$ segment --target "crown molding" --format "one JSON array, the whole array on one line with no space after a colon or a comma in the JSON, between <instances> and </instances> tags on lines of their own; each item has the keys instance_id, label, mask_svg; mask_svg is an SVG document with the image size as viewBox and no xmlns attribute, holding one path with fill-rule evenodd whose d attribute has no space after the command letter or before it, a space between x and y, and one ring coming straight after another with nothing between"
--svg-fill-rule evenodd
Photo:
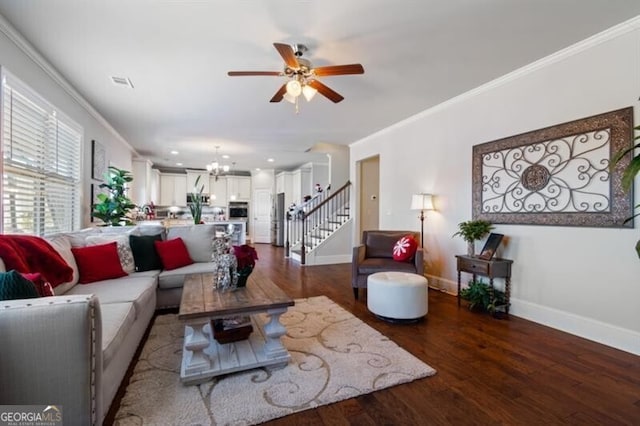
<instances>
[{"instance_id":1,"label":"crown molding","mask_svg":"<svg viewBox=\"0 0 640 426\"><path fill-rule=\"evenodd\" d=\"M38 66L57 84L77 103L83 108L100 124L110 132L113 136L130 150L135 157L139 154L130 144L74 87L46 60L2 14L0 14L0 31L6 35L22 52Z\"/></svg>"},{"instance_id":2,"label":"crown molding","mask_svg":"<svg viewBox=\"0 0 640 426\"><path fill-rule=\"evenodd\" d=\"M407 118L402 120L350 144L351 148L378 136L382 135L428 116L444 110L453 105L463 102L476 96L511 82L545 67L561 61L601 44L617 38L630 32L640 29L640 15L630 19L567 47L488 82Z\"/></svg>"}]
</instances>

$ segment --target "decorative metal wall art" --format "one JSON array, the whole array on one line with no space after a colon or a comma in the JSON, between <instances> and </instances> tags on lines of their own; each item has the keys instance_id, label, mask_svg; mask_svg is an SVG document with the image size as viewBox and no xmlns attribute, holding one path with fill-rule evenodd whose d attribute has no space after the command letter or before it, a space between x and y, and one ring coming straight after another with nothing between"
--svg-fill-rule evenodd
<instances>
[{"instance_id":1,"label":"decorative metal wall art","mask_svg":"<svg viewBox=\"0 0 640 426\"><path fill-rule=\"evenodd\" d=\"M624 220L632 215L633 189L627 192L622 189L621 176L631 156L618 164L614 169L610 169L610 160L619 150L633 146L633 108L629 107L610 112L474 146L473 151L473 218L487 220L493 223L607 227L633 227L632 220L623 225Z\"/></svg>"},{"instance_id":2,"label":"decorative metal wall art","mask_svg":"<svg viewBox=\"0 0 640 426\"><path fill-rule=\"evenodd\" d=\"M92 158L92 179L100 181L104 181L104 175L107 170L106 151L103 145L95 140L91 140Z\"/></svg>"}]
</instances>

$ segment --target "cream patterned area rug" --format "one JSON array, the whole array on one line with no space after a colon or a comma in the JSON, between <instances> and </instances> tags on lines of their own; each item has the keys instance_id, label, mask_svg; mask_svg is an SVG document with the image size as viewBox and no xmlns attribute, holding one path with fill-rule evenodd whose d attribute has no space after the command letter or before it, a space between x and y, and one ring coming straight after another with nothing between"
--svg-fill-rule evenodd
<instances>
[{"instance_id":1,"label":"cream patterned area rug","mask_svg":"<svg viewBox=\"0 0 640 426\"><path fill-rule=\"evenodd\" d=\"M435 374L435 370L410 354L326 297L322 296L298 300L280 320L288 330L282 341L293 357L287 367L271 371L261 368L219 377L198 386L183 386L179 377L182 350L184 326L177 316L172 314L157 317L137 363L116 417L116 425L250 425L375 391Z\"/></svg>"}]
</instances>

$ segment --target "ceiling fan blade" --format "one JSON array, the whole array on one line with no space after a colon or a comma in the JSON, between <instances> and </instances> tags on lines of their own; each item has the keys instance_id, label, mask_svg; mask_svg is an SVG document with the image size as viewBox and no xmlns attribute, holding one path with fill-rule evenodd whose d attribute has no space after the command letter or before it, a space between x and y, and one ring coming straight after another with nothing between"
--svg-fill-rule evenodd
<instances>
[{"instance_id":1,"label":"ceiling fan blade","mask_svg":"<svg viewBox=\"0 0 640 426\"><path fill-rule=\"evenodd\" d=\"M283 98L283 96L286 92L286 84L283 84L280 88L271 99L270 102L274 103L276 102L280 102Z\"/></svg>"},{"instance_id":2,"label":"ceiling fan blade","mask_svg":"<svg viewBox=\"0 0 640 426\"><path fill-rule=\"evenodd\" d=\"M364 74L364 67L360 64L347 64L349 65L344 65L326 66L314 68L313 71L317 76L348 75L351 74Z\"/></svg>"},{"instance_id":3,"label":"ceiling fan blade","mask_svg":"<svg viewBox=\"0 0 640 426\"><path fill-rule=\"evenodd\" d=\"M300 66L296 57L293 49L290 45L286 44L278 43L273 43L274 47L276 48L288 67L298 70Z\"/></svg>"},{"instance_id":4,"label":"ceiling fan blade","mask_svg":"<svg viewBox=\"0 0 640 426\"><path fill-rule=\"evenodd\" d=\"M282 76L283 74L282 72L270 71L229 71L227 76Z\"/></svg>"},{"instance_id":5,"label":"ceiling fan blade","mask_svg":"<svg viewBox=\"0 0 640 426\"><path fill-rule=\"evenodd\" d=\"M342 101L345 98L316 79L311 81L307 83L307 84L335 103Z\"/></svg>"}]
</instances>

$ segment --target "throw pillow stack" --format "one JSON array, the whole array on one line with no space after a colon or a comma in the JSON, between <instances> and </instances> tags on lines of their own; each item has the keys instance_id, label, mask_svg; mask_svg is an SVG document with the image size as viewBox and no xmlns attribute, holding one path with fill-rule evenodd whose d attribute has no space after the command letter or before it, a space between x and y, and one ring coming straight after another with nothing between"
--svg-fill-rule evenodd
<instances>
[{"instance_id":1,"label":"throw pillow stack","mask_svg":"<svg viewBox=\"0 0 640 426\"><path fill-rule=\"evenodd\" d=\"M51 286L48 282L43 281L39 273L33 274L22 274L15 270L0 273L0 300L9 300L35 298L49 296L53 296L53 290ZM38 281L37 286L28 276Z\"/></svg>"}]
</instances>

